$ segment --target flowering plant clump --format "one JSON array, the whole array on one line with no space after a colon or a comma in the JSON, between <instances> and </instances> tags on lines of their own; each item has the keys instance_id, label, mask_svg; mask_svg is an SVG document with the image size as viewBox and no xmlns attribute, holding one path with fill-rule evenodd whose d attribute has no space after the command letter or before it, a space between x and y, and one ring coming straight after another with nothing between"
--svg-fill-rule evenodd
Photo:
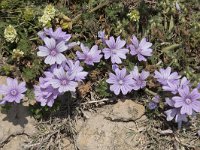
<instances>
[{"instance_id":1,"label":"flowering plant clump","mask_svg":"<svg viewBox=\"0 0 200 150\"><path fill-rule=\"evenodd\" d=\"M132 36L131 43L126 45L127 42L119 37L116 40L112 35L107 41L105 32L99 32L98 37L102 40L103 46L102 50L96 45L94 45L90 48L81 43L80 47L82 51L76 51L75 60L70 59L67 53L74 46L80 45L76 42L69 42L71 35L64 32L60 27L54 30L51 28L46 28L42 31L38 32L38 36L42 39L45 45L38 47L37 55L40 57L45 57L44 63L51 66L44 72L44 76L39 78L39 84L34 86L34 92L36 101L40 103L43 106L47 106L52 107L58 97L67 92L75 92L79 84L85 80L88 74L81 65L80 61L85 62L84 66L93 66L96 64L101 62L104 56L105 60L111 58L113 73L109 73L109 77L106 81L110 86L110 90L116 95L126 95L131 92L140 90L145 88L147 84L147 79L150 75L150 72L143 70L139 73L139 68L135 65L129 72L124 66L121 70L119 64L122 64L124 59L137 55L139 61L147 61L147 57L152 56L152 43L148 42L145 37L139 42L136 36ZM165 69L162 68L155 72L154 77L162 86L163 91L170 92L173 96L170 98L166 98L166 107L170 109L165 111L168 121L174 120L180 124L184 121L188 121L188 117L200 112L200 93L198 92L198 88L191 90L191 83L186 77L182 77L176 72L172 72L172 67L168 67ZM10 102L14 102L19 103L24 96L23 94L26 90L25 86L25 82L18 84L16 79L7 78L7 85L1 86L0 91L4 96L1 103ZM161 99L159 95L156 95L149 104L148 106L150 110L157 108ZM17 52L20 53L14 49L13 54ZM130 57L129 54L129 49L130 51Z\"/></svg>"},{"instance_id":2,"label":"flowering plant clump","mask_svg":"<svg viewBox=\"0 0 200 150\"><path fill-rule=\"evenodd\" d=\"M191 85L189 80L185 77L184 77L181 79L180 80L181 76L176 72L171 72L171 68L169 67L166 69L160 69L160 72L156 71L155 72L155 77L159 83L161 83L163 85L162 87L164 91L168 91L171 92L172 95L175 95L171 98L166 98L166 105L170 106L172 108L164 112L167 116L167 120L170 121L174 119L175 117L175 121L179 123L179 128L184 120L184 122L188 121L188 116L196 115L194 114L200 112L200 94L197 88L196 88L191 91Z\"/></svg>"},{"instance_id":3,"label":"flowering plant clump","mask_svg":"<svg viewBox=\"0 0 200 150\"><path fill-rule=\"evenodd\" d=\"M138 1L134 2L128 1L121 1L115 2L111 0L101 1L69 1L51 1L53 4L46 4L46 1L40 1L1 0L0 5L2 11L0 23L1 50L0 57L0 75L8 77L6 85L0 85L0 104L7 105L23 102L23 99L35 100L34 104L29 100L31 112L39 118L46 116L38 110L53 112L62 109L67 109L65 104L70 105L81 111L83 106L85 110L89 106L98 106L99 103L111 103L116 99L129 98L137 101L147 107L146 115L150 118L156 118L152 121L157 121L161 124L162 129L171 127L172 123L167 124L165 120L175 122L179 128L187 126L189 121L192 124L191 129L199 125L199 122L193 124L195 118L198 118L200 111L200 97L199 50L199 26L196 17L198 10L192 1L185 3L188 7L185 7L183 2L165 0L162 2ZM156 130L160 127L156 125ZM150 147L150 149L159 149Z\"/></svg>"}]
</instances>

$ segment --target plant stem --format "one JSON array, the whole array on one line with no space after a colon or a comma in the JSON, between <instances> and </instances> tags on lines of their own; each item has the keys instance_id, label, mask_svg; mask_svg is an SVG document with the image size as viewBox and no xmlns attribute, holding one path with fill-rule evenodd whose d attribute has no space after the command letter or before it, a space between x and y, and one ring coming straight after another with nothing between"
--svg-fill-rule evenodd
<instances>
[{"instance_id":1,"label":"plant stem","mask_svg":"<svg viewBox=\"0 0 200 150\"><path fill-rule=\"evenodd\" d=\"M151 95L156 96L158 94L152 91L147 88L145 88L145 92Z\"/></svg>"}]
</instances>

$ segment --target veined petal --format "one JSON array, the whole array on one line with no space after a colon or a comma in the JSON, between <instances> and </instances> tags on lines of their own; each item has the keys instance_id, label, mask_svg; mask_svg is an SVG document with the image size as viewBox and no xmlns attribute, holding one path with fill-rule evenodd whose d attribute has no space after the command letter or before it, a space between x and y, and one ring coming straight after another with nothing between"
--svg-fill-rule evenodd
<instances>
[{"instance_id":1,"label":"veined petal","mask_svg":"<svg viewBox=\"0 0 200 150\"><path fill-rule=\"evenodd\" d=\"M37 55L42 57L47 56L51 53L50 52L49 49L43 46L39 46L39 52L38 50Z\"/></svg>"},{"instance_id":2,"label":"veined petal","mask_svg":"<svg viewBox=\"0 0 200 150\"><path fill-rule=\"evenodd\" d=\"M57 78L62 79L64 77L65 77L66 74L63 68L61 67L58 69L54 69L53 73L55 74Z\"/></svg>"},{"instance_id":3,"label":"veined petal","mask_svg":"<svg viewBox=\"0 0 200 150\"><path fill-rule=\"evenodd\" d=\"M44 38L44 42L48 49L49 48L51 50L55 48L56 47L56 43L55 39L51 38L46 38L48 37Z\"/></svg>"},{"instance_id":4,"label":"veined petal","mask_svg":"<svg viewBox=\"0 0 200 150\"><path fill-rule=\"evenodd\" d=\"M52 65L55 64L56 60L55 57L54 57L50 55L48 55L45 59L45 63L48 64Z\"/></svg>"},{"instance_id":5,"label":"veined petal","mask_svg":"<svg viewBox=\"0 0 200 150\"><path fill-rule=\"evenodd\" d=\"M56 58L56 63L59 64L60 64L66 60L66 57L61 53L59 53L57 54L55 60Z\"/></svg>"},{"instance_id":6,"label":"veined petal","mask_svg":"<svg viewBox=\"0 0 200 150\"><path fill-rule=\"evenodd\" d=\"M110 90L114 92L116 94L114 95L119 95L120 91L120 87L117 85L115 84L110 86Z\"/></svg>"},{"instance_id":7,"label":"veined petal","mask_svg":"<svg viewBox=\"0 0 200 150\"><path fill-rule=\"evenodd\" d=\"M62 52L66 51L68 47L66 46L64 41L62 41L56 45L56 49L60 52Z\"/></svg>"}]
</instances>

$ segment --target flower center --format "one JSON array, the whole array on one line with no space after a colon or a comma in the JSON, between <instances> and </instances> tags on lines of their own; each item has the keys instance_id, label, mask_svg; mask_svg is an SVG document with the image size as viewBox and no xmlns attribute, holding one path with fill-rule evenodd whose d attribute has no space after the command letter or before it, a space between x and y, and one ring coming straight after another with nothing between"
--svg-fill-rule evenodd
<instances>
[{"instance_id":1,"label":"flower center","mask_svg":"<svg viewBox=\"0 0 200 150\"><path fill-rule=\"evenodd\" d=\"M119 80L119 84L122 85L124 83L123 80Z\"/></svg>"},{"instance_id":2,"label":"flower center","mask_svg":"<svg viewBox=\"0 0 200 150\"><path fill-rule=\"evenodd\" d=\"M142 81L141 80L137 80L136 83L137 85L141 86L142 85Z\"/></svg>"},{"instance_id":3,"label":"flower center","mask_svg":"<svg viewBox=\"0 0 200 150\"><path fill-rule=\"evenodd\" d=\"M86 59L84 60L88 61L92 61L92 60L91 56L87 55L86 54Z\"/></svg>"},{"instance_id":4,"label":"flower center","mask_svg":"<svg viewBox=\"0 0 200 150\"><path fill-rule=\"evenodd\" d=\"M50 53L50 55L54 56L58 53L57 52L56 50L52 50Z\"/></svg>"},{"instance_id":5,"label":"flower center","mask_svg":"<svg viewBox=\"0 0 200 150\"><path fill-rule=\"evenodd\" d=\"M142 51L140 47L137 47L136 50L139 54L141 51Z\"/></svg>"},{"instance_id":6,"label":"flower center","mask_svg":"<svg viewBox=\"0 0 200 150\"><path fill-rule=\"evenodd\" d=\"M64 79L61 81L61 85L67 85L68 81L69 80Z\"/></svg>"},{"instance_id":7,"label":"flower center","mask_svg":"<svg viewBox=\"0 0 200 150\"><path fill-rule=\"evenodd\" d=\"M116 54L118 50L119 49L113 49L112 52L112 54Z\"/></svg>"},{"instance_id":8,"label":"flower center","mask_svg":"<svg viewBox=\"0 0 200 150\"><path fill-rule=\"evenodd\" d=\"M16 91L18 90L12 89L14 90L10 90L12 91L10 92L12 96L16 96L18 92Z\"/></svg>"},{"instance_id":9,"label":"flower center","mask_svg":"<svg viewBox=\"0 0 200 150\"><path fill-rule=\"evenodd\" d=\"M193 101L191 99L187 98L186 97L185 101L188 105L189 104Z\"/></svg>"}]
</instances>

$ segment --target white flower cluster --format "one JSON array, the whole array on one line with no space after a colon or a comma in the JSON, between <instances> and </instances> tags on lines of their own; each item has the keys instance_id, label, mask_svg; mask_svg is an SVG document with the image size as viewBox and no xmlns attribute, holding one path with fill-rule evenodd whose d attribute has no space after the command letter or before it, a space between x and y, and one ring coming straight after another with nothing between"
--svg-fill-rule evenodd
<instances>
[{"instance_id":1,"label":"white flower cluster","mask_svg":"<svg viewBox=\"0 0 200 150\"><path fill-rule=\"evenodd\" d=\"M55 10L54 6L53 6L50 4L45 7L43 16L39 18L39 22L41 22L43 26L46 26L48 23L49 22L55 17L56 10Z\"/></svg>"},{"instance_id":2,"label":"white flower cluster","mask_svg":"<svg viewBox=\"0 0 200 150\"><path fill-rule=\"evenodd\" d=\"M10 25L6 27L4 31L4 38L5 38L7 42L11 42L11 43L15 42L17 35L17 33L15 29L12 25Z\"/></svg>"}]
</instances>

